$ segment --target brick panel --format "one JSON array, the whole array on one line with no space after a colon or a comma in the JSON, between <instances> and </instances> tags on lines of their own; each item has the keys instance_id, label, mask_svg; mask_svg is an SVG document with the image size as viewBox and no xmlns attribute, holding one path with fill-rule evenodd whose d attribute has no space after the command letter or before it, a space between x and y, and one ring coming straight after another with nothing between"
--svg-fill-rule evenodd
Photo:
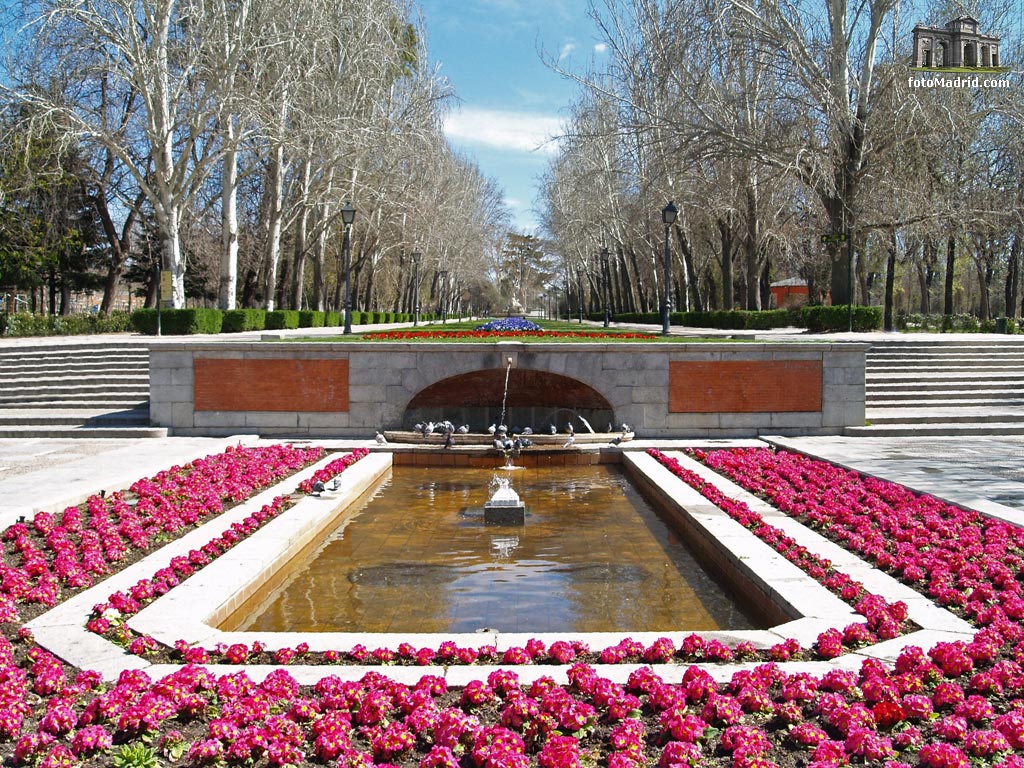
<instances>
[{"instance_id":1,"label":"brick panel","mask_svg":"<svg viewBox=\"0 0 1024 768\"><path fill-rule=\"evenodd\" d=\"M345 359L336 360L320 359L233 359L195 358L194 363L194 411L276 411L299 412L347 412L349 408L349 361Z\"/></svg>"},{"instance_id":2,"label":"brick panel","mask_svg":"<svg viewBox=\"0 0 1024 768\"><path fill-rule=\"evenodd\" d=\"M822 365L820 360L767 361L670 361L669 400L669 411L673 413L747 413L770 412L820 412L822 408Z\"/></svg>"}]
</instances>

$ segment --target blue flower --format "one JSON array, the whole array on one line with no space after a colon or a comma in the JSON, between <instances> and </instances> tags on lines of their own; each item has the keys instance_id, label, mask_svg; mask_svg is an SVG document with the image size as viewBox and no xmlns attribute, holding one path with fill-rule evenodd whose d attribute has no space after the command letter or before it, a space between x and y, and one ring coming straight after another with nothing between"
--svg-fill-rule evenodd
<instances>
[{"instance_id":1,"label":"blue flower","mask_svg":"<svg viewBox=\"0 0 1024 768\"><path fill-rule=\"evenodd\" d=\"M543 331L542 327L530 321L520 317L510 317L491 321L485 324L475 327L474 330L481 331L513 332L534 331Z\"/></svg>"}]
</instances>

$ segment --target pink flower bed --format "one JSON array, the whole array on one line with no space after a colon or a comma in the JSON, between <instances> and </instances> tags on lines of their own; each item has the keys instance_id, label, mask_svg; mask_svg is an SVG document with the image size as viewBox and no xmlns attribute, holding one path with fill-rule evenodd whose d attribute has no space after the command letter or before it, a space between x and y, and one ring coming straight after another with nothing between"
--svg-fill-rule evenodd
<instances>
[{"instance_id":1,"label":"pink flower bed","mask_svg":"<svg viewBox=\"0 0 1024 768\"><path fill-rule=\"evenodd\" d=\"M634 671L625 683L615 683L574 658L583 649L571 643L529 644L502 661L514 664L546 654L570 666L567 686L545 677L525 686L507 669L481 670L481 679L450 691L443 679L428 672L413 686L401 685L374 671L351 683L329 675L314 686L302 687L281 667L257 685L242 670L217 677L199 664L188 664L158 681L139 671L124 672L114 685L104 685L96 673L69 669L7 620L0 642L0 745L17 765L107 767L127 746L158 757L166 764L194 766L379 766L470 768L662 767L704 764L745 768L849 765L1024 768L1017 751L1024 750L1024 630L1008 609L1021 571L1004 572L1020 553L1012 541L1017 529L989 532L988 522L948 511L923 514L933 502L893 487L884 489L821 462L789 473L789 458L766 452L736 456L701 454L702 460L742 463L751 489L815 510L823 527L829 519L848 521L857 538L882 544L871 531L880 526L896 548L902 529L914 529L920 557L900 549L905 565L922 568L919 585L957 586L967 599L949 601L982 626L974 641L906 649L892 667L868 660L856 672L835 670L821 676L786 671L772 662L739 671L721 686L699 667L687 667L681 684L667 684L651 666ZM754 514L698 479L682 476L732 515L809 569L822 569L823 580L835 574L826 565L800 552ZM873 634L899 623L900 608L869 601L865 624ZM619 650L654 663L672 657L672 644L659 642L645 648L637 644ZM469 651L447 644L432 650L434 660L449 663ZM268 520L280 505L275 501L242 529ZM962 560L941 539L962 537ZM905 519L901 528L886 529L890 516ZM234 651L242 662L253 652L244 646ZM395 653L418 658L411 646ZM886 501L868 504L869 492ZM978 591L988 579L993 593ZM870 508L873 523L859 519ZM289 649L300 657L308 648Z\"/></svg>"}]
</instances>

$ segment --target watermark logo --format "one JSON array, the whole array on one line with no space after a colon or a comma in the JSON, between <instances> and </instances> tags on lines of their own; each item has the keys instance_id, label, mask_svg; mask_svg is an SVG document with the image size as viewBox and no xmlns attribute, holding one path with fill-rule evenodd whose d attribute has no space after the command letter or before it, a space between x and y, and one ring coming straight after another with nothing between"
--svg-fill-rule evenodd
<instances>
[{"instance_id":1,"label":"watermark logo","mask_svg":"<svg viewBox=\"0 0 1024 768\"><path fill-rule=\"evenodd\" d=\"M928 72L920 75L908 77L907 82L909 88L943 88L956 89L1005 88L1011 87L1012 83L1009 78L972 76L964 74L946 75L935 72Z\"/></svg>"},{"instance_id":2,"label":"watermark logo","mask_svg":"<svg viewBox=\"0 0 1024 768\"><path fill-rule=\"evenodd\" d=\"M940 27L933 27L918 23L913 30L913 50L911 58L911 70L916 73L908 78L908 87L949 88L953 89L1002 88L1011 87L1011 79L998 76L1008 71L1001 60L1000 37L980 32L978 19L962 14Z\"/></svg>"}]
</instances>

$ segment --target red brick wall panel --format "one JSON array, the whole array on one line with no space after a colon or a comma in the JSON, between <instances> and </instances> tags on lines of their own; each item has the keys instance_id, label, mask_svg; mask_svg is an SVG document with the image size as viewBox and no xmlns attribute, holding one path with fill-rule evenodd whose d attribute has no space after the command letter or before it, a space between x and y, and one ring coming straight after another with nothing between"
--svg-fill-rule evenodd
<instances>
[{"instance_id":1,"label":"red brick wall panel","mask_svg":"<svg viewBox=\"0 0 1024 768\"><path fill-rule=\"evenodd\" d=\"M820 412L822 408L822 365L820 360L759 361L670 361L669 396L669 411L673 413L747 413L770 412Z\"/></svg>"},{"instance_id":2,"label":"red brick wall panel","mask_svg":"<svg viewBox=\"0 0 1024 768\"><path fill-rule=\"evenodd\" d=\"M195 358L194 363L194 411L234 411L345 412L349 411L349 361L344 359L237 359Z\"/></svg>"}]
</instances>

